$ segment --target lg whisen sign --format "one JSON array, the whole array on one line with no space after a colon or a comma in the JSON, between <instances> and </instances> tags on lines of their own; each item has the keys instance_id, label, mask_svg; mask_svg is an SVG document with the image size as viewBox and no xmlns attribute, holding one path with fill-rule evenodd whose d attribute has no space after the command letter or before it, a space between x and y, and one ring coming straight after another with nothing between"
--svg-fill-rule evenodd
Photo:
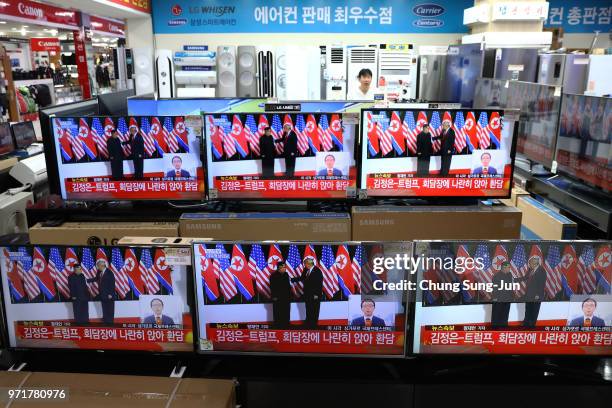
<instances>
[{"instance_id":1,"label":"lg whisen sign","mask_svg":"<svg viewBox=\"0 0 612 408\"><path fill-rule=\"evenodd\" d=\"M16 18L20 21L35 21L39 23L47 23L47 25L55 26L59 28L64 28L71 29L79 26L77 12L70 10L26 0L17 1L11 0L0 1L0 15Z\"/></svg>"}]
</instances>

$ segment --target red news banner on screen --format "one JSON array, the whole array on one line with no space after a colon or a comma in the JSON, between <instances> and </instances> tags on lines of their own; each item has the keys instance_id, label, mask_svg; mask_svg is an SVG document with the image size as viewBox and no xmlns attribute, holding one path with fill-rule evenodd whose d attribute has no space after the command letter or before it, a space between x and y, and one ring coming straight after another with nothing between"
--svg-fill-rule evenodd
<instances>
[{"instance_id":1,"label":"red news banner on screen","mask_svg":"<svg viewBox=\"0 0 612 408\"><path fill-rule=\"evenodd\" d=\"M369 196L414 196L503 197L508 195L511 183L514 148L514 122L504 122L504 111L492 110L448 110L370 109L362 111L361 141L362 145L361 188Z\"/></svg>"},{"instance_id":2,"label":"red news banner on screen","mask_svg":"<svg viewBox=\"0 0 612 408\"><path fill-rule=\"evenodd\" d=\"M0 256L5 307L10 347L27 348L95 349L106 350L136 350L158 352L190 352L193 348L193 325L192 314L187 301L187 283L191 265L189 248L133 247L76 247L54 246L22 246L18 247L0 247Z\"/></svg>"},{"instance_id":3,"label":"red news banner on screen","mask_svg":"<svg viewBox=\"0 0 612 408\"><path fill-rule=\"evenodd\" d=\"M610 355L612 348L612 243L608 241L450 241L446 242L416 242L414 254L425 257L438 257L449 260L447 266L421 266L416 279L424 284L419 287L415 308L414 353L446 354L453 353ZM470 265L466 260L474 260Z\"/></svg>"},{"instance_id":4,"label":"red news banner on screen","mask_svg":"<svg viewBox=\"0 0 612 408\"><path fill-rule=\"evenodd\" d=\"M239 114L217 114L204 116L205 127L209 194L210 198L322 198L340 199L355 196L357 172L354 155L355 147L355 121L343 121L344 113L312 113L308 114L278 113L243 113ZM270 128L267 136L265 128Z\"/></svg>"},{"instance_id":5,"label":"red news banner on screen","mask_svg":"<svg viewBox=\"0 0 612 408\"><path fill-rule=\"evenodd\" d=\"M205 190L204 182L205 176L200 156L200 143L202 136L202 117L198 116L108 117L58 117L52 119L61 193L63 198L78 200L198 200L203 197Z\"/></svg>"},{"instance_id":6,"label":"red news banner on screen","mask_svg":"<svg viewBox=\"0 0 612 408\"><path fill-rule=\"evenodd\" d=\"M403 272L392 270L374 271L372 258L411 252L410 244L383 244L255 243L212 243L194 245L194 267L198 307L199 347L200 352L251 352L404 356L406 313L403 301L403 292L382 290L377 284L398 282L404 278Z\"/></svg>"}]
</instances>

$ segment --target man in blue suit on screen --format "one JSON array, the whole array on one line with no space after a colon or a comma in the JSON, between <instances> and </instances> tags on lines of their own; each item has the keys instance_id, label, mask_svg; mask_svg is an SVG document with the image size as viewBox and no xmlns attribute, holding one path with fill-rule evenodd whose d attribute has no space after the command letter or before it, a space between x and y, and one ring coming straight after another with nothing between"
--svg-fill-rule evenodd
<instances>
[{"instance_id":1,"label":"man in blue suit on screen","mask_svg":"<svg viewBox=\"0 0 612 408\"><path fill-rule=\"evenodd\" d=\"M583 316L574 319L570 322L569 326L585 327L604 327L605 325L604 320L594 315L597 305L596 299L590 298L586 298L582 303Z\"/></svg>"},{"instance_id":2,"label":"man in blue suit on screen","mask_svg":"<svg viewBox=\"0 0 612 408\"><path fill-rule=\"evenodd\" d=\"M179 179L184 178L189 178L191 174L187 171L182 169L182 161L181 157L175 155L172 159L172 164L174 168L174 169L167 172L166 177L169 178Z\"/></svg>"},{"instance_id":3,"label":"man in blue suit on screen","mask_svg":"<svg viewBox=\"0 0 612 408\"><path fill-rule=\"evenodd\" d=\"M494 176L497 175L497 171L494 167L490 166L491 158L491 154L486 152L481 155L481 166L475 169L474 168L473 174L480 175L490 175Z\"/></svg>"},{"instance_id":4,"label":"man in blue suit on screen","mask_svg":"<svg viewBox=\"0 0 612 408\"><path fill-rule=\"evenodd\" d=\"M369 298L366 298L361 300L361 309L364 316L354 319L351 323L352 326L373 327L385 327L385 321L381 318L374 315L375 307L375 301Z\"/></svg>"},{"instance_id":5,"label":"man in blue suit on screen","mask_svg":"<svg viewBox=\"0 0 612 408\"><path fill-rule=\"evenodd\" d=\"M146 324L151 324L159 326L166 325L174 325L174 322L172 318L162 313L164 305L162 300L158 298L153 298L150 303L151 310L153 311L153 315L145 317L143 323Z\"/></svg>"}]
</instances>

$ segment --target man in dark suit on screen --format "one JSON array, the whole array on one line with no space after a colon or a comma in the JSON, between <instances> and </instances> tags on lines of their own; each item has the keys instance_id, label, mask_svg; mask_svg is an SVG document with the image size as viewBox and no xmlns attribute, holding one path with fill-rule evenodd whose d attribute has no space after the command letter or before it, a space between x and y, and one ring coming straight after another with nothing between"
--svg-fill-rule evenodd
<instances>
[{"instance_id":1,"label":"man in dark suit on screen","mask_svg":"<svg viewBox=\"0 0 612 408\"><path fill-rule=\"evenodd\" d=\"M86 277L83 275L81 265L75 263L74 268L74 273L69 276L68 280L70 295L72 301L74 318L76 325L85 325L89 323L89 313L88 309L89 295Z\"/></svg>"},{"instance_id":2,"label":"man in dark suit on screen","mask_svg":"<svg viewBox=\"0 0 612 408\"><path fill-rule=\"evenodd\" d=\"M180 179L185 178L189 178L191 174L187 171L181 168L182 166L182 161L181 157L175 155L172 159L172 164L174 169L167 172L166 177L169 178Z\"/></svg>"},{"instance_id":3,"label":"man in dark suit on screen","mask_svg":"<svg viewBox=\"0 0 612 408\"><path fill-rule=\"evenodd\" d=\"M132 126L129 131L130 133L130 140L131 146L132 156L134 167L134 179L139 180L143 179L145 147L144 146L144 139L142 135L138 130L136 126Z\"/></svg>"},{"instance_id":4,"label":"man in dark suit on screen","mask_svg":"<svg viewBox=\"0 0 612 408\"><path fill-rule=\"evenodd\" d=\"M315 328L318 324L323 287L323 276L321 270L315 266L313 258L306 258L304 261L304 270L299 278L292 278L291 281L295 283L300 281L304 283L304 298L306 310L306 315L305 326L309 328Z\"/></svg>"},{"instance_id":5,"label":"man in dark suit on screen","mask_svg":"<svg viewBox=\"0 0 612 408\"><path fill-rule=\"evenodd\" d=\"M111 137L107 141L107 148L111 165L111 175L112 179L116 181L124 179L123 168L123 154L122 143L119 137L119 132L115 129L111 132Z\"/></svg>"},{"instance_id":6,"label":"man in dark suit on screen","mask_svg":"<svg viewBox=\"0 0 612 408\"><path fill-rule=\"evenodd\" d=\"M335 167L335 156L329 153L324 160L326 168L320 170L317 174L317 176L332 177L340 177L343 175L341 171Z\"/></svg>"},{"instance_id":7,"label":"man in dark suit on screen","mask_svg":"<svg viewBox=\"0 0 612 408\"><path fill-rule=\"evenodd\" d=\"M535 327L539 313L541 302L544 298L544 294L546 281L546 273L540 264L540 258L536 256L532 256L528 261L528 271L524 277L515 277L514 282L526 282L526 292L524 297L525 305L525 314L523 324L523 326L528 328Z\"/></svg>"},{"instance_id":8,"label":"man in dark suit on screen","mask_svg":"<svg viewBox=\"0 0 612 408\"><path fill-rule=\"evenodd\" d=\"M385 321L381 318L374 315L375 308L375 304L374 299L366 298L361 301L361 308L363 316L352 320L351 326L374 327L385 327Z\"/></svg>"},{"instance_id":9,"label":"man in dark suit on screen","mask_svg":"<svg viewBox=\"0 0 612 408\"><path fill-rule=\"evenodd\" d=\"M172 318L168 316L163 314L164 304L162 300L158 298L151 299L150 306L153 314L145 317L143 321L144 324L151 324L159 326L164 325L174 325L174 322Z\"/></svg>"},{"instance_id":10,"label":"man in dark suit on screen","mask_svg":"<svg viewBox=\"0 0 612 408\"><path fill-rule=\"evenodd\" d=\"M443 129L441 135L433 138L433 140L441 140L440 155L441 153L441 161L440 176L444 177L448 176L450 170L452 157L454 149L455 138L456 136L454 131L451 127L451 122L448 120L444 120L442 126L443 124Z\"/></svg>"},{"instance_id":11,"label":"man in dark suit on screen","mask_svg":"<svg viewBox=\"0 0 612 408\"><path fill-rule=\"evenodd\" d=\"M422 127L422 131L417 135L417 170L416 175L419 177L427 177L429 174L430 159L433 152L430 129L428 124L424 124Z\"/></svg>"},{"instance_id":12,"label":"man in dark suit on screen","mask_svg":"<svg viewBox=\"0 0 612 408\"><path fill-rule=\"evenodd\" d=\"M112 271L108 269L105 261L101 259L97 259L96 266L97 272L96 277L87 280L88 283L92 283L97 282L98 284L100 300L102 305L103 315L103 322L107 325L114 325L114 312L115 290L115 277Z\"/></svg>"},{"instance_id":13,"label":"man in dark suit on screen","mask_svg":"<svg viewBox=\"0 0 612 408\"><path fill-rule=\"evenodd\" d=\"M270 286L273 303L273 322L275 327L280 328L285 328L289 327L290 321L291 288L290 281L287 271L287 265L283 262L278 262L276 271L270 275Z\"/></svg>"},{"instance_id":14,"label":"man in dark suit on screen","mask_svg":"<svg viewBox=\"0 0 612 408\"><path fill-rule=\"evenodd\" d=\"M291 124L285 123L283 127L282 138L275 143L281 142L283 143L284 153L285 156L286 178L290 179L294 177L294 173L295 169L296 159L298 155L298 141L296 133L293 130Z\"/></svg>"},{"instance_id":15,"label":"man in dark suit on screen","mask_svg":"<svg viewBox=\"0 0 612 408\"><path fill-rule=\"evenodd\" d=\"M481 155L481 164L483 164L479 167L474 169L473 174L478 175L489 175L493 176L497 175L497 171L494 167L490 166L491 158L491 154L487 152L486 152Z\"/></svg>"},{"instance_id":16,"label":"man in dark suit on screen","mask_svg":"<svg viewBox=\"0 0 612 408\"><path fill-rule=\"evenodd\" d=\"M574 319L570 322L569 326L582 327L605 327L605 321L601 318L594 315L597 305L597 301L592 298L586 298L582 303L583 316Z\"/></svg>"}]
</instances>

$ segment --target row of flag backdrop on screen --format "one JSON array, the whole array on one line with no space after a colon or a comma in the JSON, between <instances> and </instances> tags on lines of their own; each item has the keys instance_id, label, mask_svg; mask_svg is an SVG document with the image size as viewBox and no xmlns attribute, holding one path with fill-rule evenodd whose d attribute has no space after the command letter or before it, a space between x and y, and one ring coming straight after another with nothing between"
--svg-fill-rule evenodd
<instances>
[{"instance_id":1,"label":"row of flag backdrop on screen","mask_svg":"<svg viewBox=\"0 0 612 408\"><path fill-rule=\"evenodd\" d=\"M369 293L373 292L373 280L378 279L386 280L386 272L375 276L372 271L372 263L366 259L363 245L307 245L251 244L215 245L197 244L195 258L198 264L205 303L209 304L228 303L258 303L269 302L274 295L270 285L270 276L277 271L278 262L285 262L288 278L298 278L305 274L304 260L309 258L313 260L316 267L321 270L323 278L322 292L324 301L345 300L352 294ZM303 298L305 284L300 281L290 283L292 299L297 302ZM378 246L370 247L370 259L377 253L382 254L382 248Z\"/></svg>"},{"instance_id":2,"label":"row of flag backdrop on screen","mask_svg":"<svg viewBox=\"0 0 612 408\"><path fill-rule=\"evenodd\" d=\"M475 266L459 274L454 269L432 264L424 273L424 278L436 282L459 283L466 281L484 283L491 283L493 278L501 269L504 262L509 262L513 277L518 278L530 275L529 260L534 257L538 259L539 268L543 270L546 276L544 291L542 301L568 301L572 295L591 294L610 294L612 277L612 253L610 244L597 245L596 243L578 244L561 243L475 244L456 245L454 249L448 244L442 244L436 248L436 256L458 258L481 258L483 265L482 269ZM484 303L492 301L494 292L471 290L464 290L461 284L461 291L457 293L450 291L423 291L423 302L427 305ZM520 302L525 296L529 279L525 282L520 282L520 288L514 291L514 300Z\"/></svg>"},{"instance_id":3,"label":"row of flag backdrop on screen","mask_svg":"<svg viewBox=\"0 0 612 408\"><path fill-rule=\"evenodd\" d=\"M111 248L77 247L43 247L35 246L10 249L2 246L2 252L12 303L66 302L71 300L69 278L74 273L74 265L80 265L86 279L94 279L97 275L97 263L103 264L108 271L112 272L115 278L116 300L137 300L141 294L173 294L171 268L166 264L164 251L160 248L125 248L115 247ZM86 282L91 300L98 300L99 290L97 281Z\"/></svg>"},{"instance_id":4,"label":"row of flag backdrop on screen","mask_svg":"<svg viewBox=\"0 0 612 408\"><path fill-rule=\"evenodd\" d=\"M122 143L123 159L131 158L132 144L132 135L139 134L143 139L145 151L145 158L160 158L167 153L188 153L190 149L188 139L188 133L183 116L148 117L146 116L138 117L53 118L55 136L58 140L62 163L75 163L109 161L108 142L114 130L118 130L118 137Z\"/></svg>"},{"instance_id":5,"label":"row of flag backdrop on screen","mask_svg":"<svg viewBox=\"0 0 612 408\"><path fill-rule=\"evenodd\" d=\"M297 157L305 157L314 156L317 152L336 151L344 151L343 125L340 114L253 114L235 114L207 115L206 119L213 161L242 160L248 160L259 159L261 155L260 144L260 139L266 127L270 127L271 134L275 141L283 139L283 126L288 123L297 136ZM284 143L275 143L276 157L284 157Z\"/></svg>"},{"instance_id":6,"label":"row of flag backdrop on screen","mask_svg":"<svg viewBox=\"0 0 612 408\"><path fill-rule=\"evenodd\" d=\"M448 121L455 133L454 154L469 154L475 149L499 149L501 141L502 119L499 111L423 111L401 110L388 110L386 111L365 111L365 129L367 140L368 158L409 157L417 155L417 137L425 124L429 124L433 154L440 154L441 140L433 140L443 135L443 122Z\"/></svg>"}]
</instances>

